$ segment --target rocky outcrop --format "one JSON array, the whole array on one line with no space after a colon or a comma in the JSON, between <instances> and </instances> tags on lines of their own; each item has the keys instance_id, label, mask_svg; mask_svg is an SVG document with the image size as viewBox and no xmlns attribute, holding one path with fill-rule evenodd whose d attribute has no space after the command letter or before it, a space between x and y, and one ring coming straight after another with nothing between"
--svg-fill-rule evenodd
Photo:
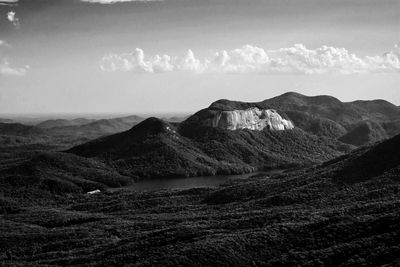
<instances>
[{"instance_id":1,"label":"rocky outcrop","mask_svg":"<svg viewBox=\"0 0 400 267\"><path fill-rule=\"evenodd\" d=\"M243 110L221 111L215 114L213 118L208 122L209 126L230 130L248 129L261 131L265 128L272 130L282 131L283 130L289 130L294 128L293 123L289 120L283 119L275 110L271 109L260 109L255 107Z\"/></svg>"}]
</instances>

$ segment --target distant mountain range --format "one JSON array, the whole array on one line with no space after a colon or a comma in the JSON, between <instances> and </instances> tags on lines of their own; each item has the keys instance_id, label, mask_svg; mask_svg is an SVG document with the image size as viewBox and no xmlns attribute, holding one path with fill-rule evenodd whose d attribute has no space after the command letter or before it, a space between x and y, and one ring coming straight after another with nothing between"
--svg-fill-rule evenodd
<instances>
[{"instance_id":1,"label":"distant mountain range","mask_svg":"<svg viewBox=\"0 0 400 267\"><path fill-rule=\"evenodd\" d=\"M317 135L338 138L342 141L356 146L373 143L384 138L391 137L400 133L400 108L384 100L358 101L344 103L333 97L329 96L320 96L310 97L295 93L287 93L280 96L264 101L259 104L263 105L273 107L286 113L289 118L293 120L296 126L301 128L306 131Z\"/></svg>"},{"instance_id":2,"label":"distant mountain range","mask_svg":"<svg viewBox=\"0 0 400 267\"><path fill-rule=\"evenodd\" d=\"M0 145L14 146L19 145L24 145L36 143L44 143L48 139L45 131L39 128L34 126L30 126L18 123L11 122L5 123L0 123Z\"/></svg>"},{"instance_id":3,"label":"distant mountain range","mask_svg":"<svg viewBox=\"0 0 400 267\"><path fill-rule=\"evenodd\" d=\"M288 131L254 131L248 130L232 131L209 127L199 129L195 132L188 134L179 127L155 118L149 118L128 131L94 140L88 143L73 148L67 151L80 156L100 159L109 162L124 174L135 177L165 177L210 175L221 174L234 174L252 172L261 169L267 169L279 167L283 168L315 163L332 158L341 154L340 151L347 151L351 149L334 140L326 140L307 133L299 129Z\"/></svg>"},{"instance_id":4,"label":"distant mountain range","mask_svg":"<svg viewBox=\"0 0 400 267\"><path fill-rule=\"evenodd\" d=\"M18 123L0 123L0 133L1 135L22 136L27 136L44 135L45 131L37 127L33 126L29 126Z\"/></svg>"},{"instance_id":5,"label":"distant mountain range","mask_svg":"<svg viewBox=\"0 0 400 267\"><path fill-rule=\"evenodd\" d=\"M43 121L36 125L38 127L43 129L47 129L59 127L76 126L84 125L96 121L95 119L77 118L75 119L70 120L64 119L52 119Z\"/></svg>"},{"instance_id":6,"label":"distant mountain range","mask_svg":"<svg viewBox=\"0 0 400 267\"><path fill-rule=\"evenodd\" d=\"M14 145L39 142L50 144L62 143L64 148L69 144L80 144L65 151L77 155L71 162L76 161L83 157L103 162L113 170L117 170L122 176L137 179L149 177L182 177L204 175L227 174L236 174L276 168L291 168L323 162L344 154L355 148L389 138L400 133L400 108L384 100L359 101L344 103L331 96L316 96L312 97L290 92L274 98L254 103L224 100L219 100L181 122L175 118L170 122L155 118L146 119L136 116L98 120L79 119L71 120L50 120L42 122L35 126L29 126L13 123L0 123L0 140L3 144ZM287 128L293 122L295 129Z\"/></svg>"},{"instance_id":7,"label":"distant mountain range","mask_svg":"<svg viewBox=\"0 0 400 267\"><path fill-rule=\"evenodd\" d=\"M34 126L13 122L10 120L3 120L8 123L0 123L0 144L7 145L14 145L38 143L42 142L55 144L68 145L85 142L103 136L116 133L130 129L131 127L144 120L144 118L135 115L131 116L108 119L101 119L97 120L81 118L69 120L63 119L46 120Z\"/></svg>"},{"instance_id":8,"label":"distant mountain range","mask_svg":"<svg viewBox=\"0 0 400 267\"><path fill-rule=\"evenodd\" d=\"M186 125L190 122L194 122L189 126L197 128L200 122L205 122L207 116L218 111L246 110L252 107L264 110L269 109L276 109L280 115L291 120L295 126L311 134L340 140L341 142L357 146L368 144L390 137L400 133L400 108L384 100L358 101L344 103L331 96L315 96L311 97L292 92L279 96L256 103L249 103L225 100L220 100L213 103L207 108L185 119L179 117L163 118L163 120L174 123L179 123L184 120ZM146 118L134 115L120 118L95 120L91 119L79 118L70 120L60 119L46 120L34 126L46 131L41 131L29 125L25 130L23 125L18 126L19 130L15 132L16 122L9 119L1 119L0 123L10 124L0 126L0 135L35 136L41 136L46 135L50 136L75 138L81 142L87 141L95 138L128 130Z\"/></svg>"},{"instance_id":9,"label":"distant mountain range","mask_svg":"<svg viewBox=\"0 0 400 267\"><path fill-rule=\"evenodd\" d=\"M78 118L69 120L65 119L52 119L43 121L34 125L28 125L9 119L0 119L0 144L15 145L32 143L49 142L56 144L68 145L86 142L93 139L103 136L113 134L127 130L145 119L146 118L134 115L129 116L107 119L96 119ZM173 122L179 122L185 119L185 117L178 117L166 117L165 120Z\"/></svg>"},{"instance_id":10,"label":"distant mountain range","mask_svg":"<svg viewBox=\"0 0 400 267\"><path fill-rule=\"evenodd\" d=\"M357 149L347 154L314 166L310 168L306 168L299 170L295 170L275 177L276 182L281 181L275 189L261 186L255 188L253 182L247 184L239 183L230 187L223 188L208 196L208 203L226 203L261 198L268 194L274 195L271 191L284 192L276 195L277 199L271 198L270 205L286 205L295 203L302 204L312 200L320 201L320 198L337 198L340 191L344 199L350 198L370 200L379 197L378 192L382 192L390 188L398 186L400 170L400 134L390 139ZM304 191L310 193L310 195L304 195L300 192ZM362 192L357 190L364 187L366 191ZM343 190L350 190L349 196ZM320 188L320 192L315 188ZM373 194L376 189L376 195ZM269 189L271 192L267 193Z\"/></svg>"},{"instance_id":11,"label":"distant mountain range","mask_svg":"<svg viewBox=\"0 0 400 267\"><path fill-rule=\"evenodd\" d=\"M398 134L400 111L398 107L382 100L344 103L331 96L308 97L297 93L287 93L274 98L255 103L221 100L214 102L207 108L196 113L181 123L172 124L155 118L148 119L127 131L95 140L73 148L67 151L83 157L97 158L108 162L119 169L122 174L135 177L188 176L240 173L273 168L296 167L320 162L333 158L349 151L356 146L366 145ZM283 118L278 115L273 120L293 120L296 129L284 131L251 130L255 123L262 123L257 116L267 116L261 110L276 110ZM247 129L230 131L233 125L241 125Z\"/></svg>"},{"instance_id":12,"label":"distant mountain range","mask_svg":"<svg viewBox=\"0 0 400 267\"><path fill-rule=\"evenodd\" d=\"M68 121L69 125L64 124L63 126L55 126L48 128L48 133L53 136L75 136L76 138L80 138L93 139L102 136L116 133L130 129L131 127L144 120L144 118L134 115L131 116L109 119L91 120L84 123L82 119L79 120L80 123L76 122L76 120ZM49 121L45 122L45 126L49 126ZM36 126L43 128L43 123ZM52 124L55 125L54 121Z\"/></svg>"},{"instance_id":13,"label":"distant mountain range","mask_svg":"<svg viewBox=\"0 0 400 267\"><path fill-rule=\"evenodd\" d=\"M10 119L6 119L0 118L0 123L15 123L15 121Z\"/></svg>"},{"instance_id":14,"label":"distant mountain range","mask_svg":"<svg viewBox=\"0 0 400 267\"><path fill-rule=\"evenodd\" d=\"M218 265L247 266L399 266L400 202L400 134L390 139L356 149L350 153L320 164L298 170L286 171L276 175L258 174L250 178L236 180L216 188L195 188L184 190L163 190L152 192L140 192L121 190L115 192L105 191L92 195L81 193L94 189L129 184L130 178L119 174L108 164L67 153L40 153L34 157L9 163L7 168L0 167L0 236L3 265L71 265L118 266L128 264L142 266L214 266ZM149 119L126 132L100 139L79 148L87 154L110 153L111 162L132 157L132 152L142 156L146 150L175 149L167 135L175 134L166 128L173 126L157 119ZM238 140L249 141L255 137L260 142L271 139L278 143L281 134L289 137L301 142L311 137L304 134L303 139L295 139L300 130L273 132L265 131L265 136L245 130L223 132L217 128L218 139L214 136L209 137L213 146L220 141L224 144L229 140L236 143L231 149L241 144ZM128 151L133 144L136 152ZM203 158L192 158L201 163ZM210 131L203 130L198 136ZM242 140L236 135L244 135Z\"/></svg>"}]
</instances>

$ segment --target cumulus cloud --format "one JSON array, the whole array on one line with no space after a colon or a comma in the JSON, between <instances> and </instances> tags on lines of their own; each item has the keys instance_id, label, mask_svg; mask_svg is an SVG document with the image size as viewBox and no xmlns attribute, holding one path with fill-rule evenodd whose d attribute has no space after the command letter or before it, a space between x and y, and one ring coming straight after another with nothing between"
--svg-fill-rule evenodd
<instances>
[{"instance_id":1,"label":"cumulus cloud","mask_svg":"<svg viewBox=\"0 0 400 267\"><path fill-rule=\"evenodd\" d=\"M1 40L0 41L0 76L4 75L7 76L20 76L25 75L27 71L29 68L29 66L21 67L13 67L10 63L7 57L3 56L2 49L11 47L5 42Z\"/></svg>"},{"instance_id":2,"label":"cumulus cloud","mask_svg":"<svg viewBox=\"0 0 400 267\"><path fill-rule=\"evenodd\" d=\"M10 11L7 13L7 17L8 21L10 21L15 27L19 27L20 24L19 19L16 15L16 12L12 11Z\"/></svg>"},{"instance_id":3,"label":"cumulus cloud","mask_svg":"<svg viewBox=\"0 0 400 267\"><path fill-rule=\"evenodd\" d=\"M359 73L400 73L400 48L396 45L392 51L380 55L372 56L358 56L343 48L324 46L314 49L309 49L301 44L296 44L292 47L269 50L250 45L246 45L240 48L228 51L224 50L216 52L212 56L201 59L197 58L192 50L188 50L185 56L179 57L172 57L168 55L154 55L147 57L142 49L137 48L133 53L117 54L107 54L100 61L100 68L107 72L126 71L150 73L159 73L177 71L187 71L197 73L203 73L207 72L216 73L250 73L273 74L313 74L336 73L346 74Z\"/></svg>"},{"instance_id":4,"label":"cumulus cloud","mask_svg":"<svg viewBox=\"0 0 400 267\"><path fill-rule=\"evenodd\" d=\"M127 2L161 2L164 0L80 0L83 2L93 3L106 4L111 4Z\"/></svg>"}]
</instances>

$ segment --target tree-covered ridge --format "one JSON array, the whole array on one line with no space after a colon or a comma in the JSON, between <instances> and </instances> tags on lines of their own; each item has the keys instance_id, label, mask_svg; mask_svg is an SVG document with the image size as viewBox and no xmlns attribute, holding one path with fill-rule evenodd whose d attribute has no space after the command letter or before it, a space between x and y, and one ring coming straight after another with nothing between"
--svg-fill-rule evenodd
<instances>
[{"instance_id":1,"label":"tree-covered ridge","mask_svg":"<svg viewBox=\"0 0 400 267\"><path fill-rule=\"evenodd\" d=\"M399 176L400 162L397 137L379 144L359 149L349 154L316 166L271 176L257 175L247 180L238 180L217 188L204 188L185 190L147 192L117 191L91 195L71 194L67 197L25 190L19 187L3 191L1 199L1 235L0 259L4 264L35 265L121 265L125 264L139 266L219 266L223 265L240 266L392 266L400 264L398 240L400 233L400 190ZM353 167L364 172L353 173Z\"/></svg>"}]
</instances>

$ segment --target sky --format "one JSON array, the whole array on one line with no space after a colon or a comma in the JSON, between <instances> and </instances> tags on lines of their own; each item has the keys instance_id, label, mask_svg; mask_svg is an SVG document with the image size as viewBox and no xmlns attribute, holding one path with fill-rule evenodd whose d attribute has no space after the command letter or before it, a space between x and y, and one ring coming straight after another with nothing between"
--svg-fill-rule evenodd
<instances>
[{"instance_id":1,"label":"sky","mask_svg":"<svg viewBox=\"0 0 400 267\"><path fill-rule=\"evenodd\" d=\"M362 99L385 99L400 106L400 0L388 0L180 0L134 1L126 0L0 0L0 114L79 113L139 113L192 112L208 106L219 98L257 102L293 90L307 95L332 95L343 101Z\"/></svg>"}]
</instances>

